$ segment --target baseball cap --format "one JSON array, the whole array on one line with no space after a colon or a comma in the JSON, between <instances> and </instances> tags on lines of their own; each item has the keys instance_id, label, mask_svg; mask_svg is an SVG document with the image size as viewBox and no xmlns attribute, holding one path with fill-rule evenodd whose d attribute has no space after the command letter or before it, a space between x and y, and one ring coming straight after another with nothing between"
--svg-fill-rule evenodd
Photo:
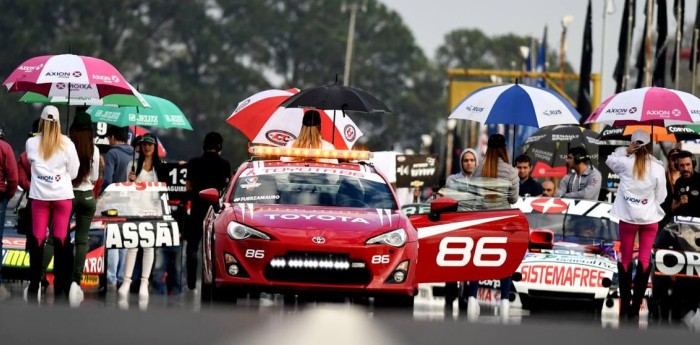
<instances>
[{"instance_id":1,"label":"baseball cap","mask_svg":"<svg viewBox=\"0 0 700 345\"><path fill-rule=\"evenodd\" d=\"M506 141L504 136L500 134L493 134L489 137L487 145L490 148L502 148L506 147Z\"/></svg>"},{"instance_id":2,"label":"baseball cap","mask_svg":"<svg viewBox=\"0 0 700 345\"><path fill-rule=\"evenodd\" d=\"M643 130L635 130L632 134L631 141L634 142L638 142L641 146L648 144L650 141L650 134Z\"/></svg>"},{"instance_id":3,"label":"baseball cap","mask_svg":"<svg viewBox=\"0 0 700 345\"><path fill-rule=\"evenodd\" d=\"M155 135L151 133L147 133L142 136L140 142L138 143L147 143L156 144L157 142Z\"/></svg>"},{"instance_id":4,"label":"baseball cap","mask_svg":"<svg viewBox=\"0 0 700 345\"><path fill-rule=\"evenodd\" d=\"M41 115L41 119L49 121L58 122L59 120L59 112L58 108L52 105L48 105L43 108Z\"/></svg>"},{"instance_id":5,"label":"baseball cap","mask_svg":"<svg viewBox=\"0 0 700 345\"><path fill-rule=\"evenodd\" d=\"M304 114L303 121L302 119L302 124L305 126L317 126L321 124L321 120L319 111L314 110L307 110Z\"/></svg>"}]
</instances>

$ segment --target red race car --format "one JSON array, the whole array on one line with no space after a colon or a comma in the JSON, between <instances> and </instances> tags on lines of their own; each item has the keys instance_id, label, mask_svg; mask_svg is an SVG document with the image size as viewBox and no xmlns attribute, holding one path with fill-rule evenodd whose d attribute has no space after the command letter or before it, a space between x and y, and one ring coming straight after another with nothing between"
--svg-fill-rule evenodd
<instances>
[{"instance_id":1,"label":"red race car","mask_svg":"<svg viewBox=\"0 0 700 345\"><path fill-rule=\"evenodd\" d=\"M286 301L293 301L296 296L312 298L321 295L374 297L374 304L412 306L418 283L492 279L511 275L522 261L528 245L528 226L526 217L517 209L471 212L457 212L457 201L445 197L432 202L430 214L407 217L400 211L396 196L386 177L371 164L362 161L341 162L352 158L366 159L369 152L307 150L261 147L251 147L250 151L255 158L242 163L222 196L215 188L200 192L201 197L213 203L203 224L203 266L202 299L232 299L250 292L283 293ZM340 163L322 163L303 159L313 156L317 158L342 158ZM280 161L279 156L298 157L296 161ZM273 160L254 160L261 156L272 156Z\"/></svg>"}]
</instances>

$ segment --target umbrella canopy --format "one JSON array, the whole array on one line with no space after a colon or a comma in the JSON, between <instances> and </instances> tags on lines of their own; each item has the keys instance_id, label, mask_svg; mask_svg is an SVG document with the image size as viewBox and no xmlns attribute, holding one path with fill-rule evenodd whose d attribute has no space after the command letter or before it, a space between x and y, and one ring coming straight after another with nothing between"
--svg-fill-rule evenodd
<instances>
[{"instance_id":1,"label":"umbrella canopy","mask_svg":"<svg viewBox=\"0 0 700 345\"><path fill-rule=\"evenodd\" d=\"M68 54L48 55L35 57L27 60L15 69L3 83L7 88L9 92L22 91L30 91L48 96L54 83L93 85L98 87L100 95L120 93L125 94L132 94L131 88L119 71L109 63L97 58Z\"/></svg>"},{"instance_id":2,"label":"umbrella canopy","mask_svg":"<svg viewBox=\"0 0 700 345\"><path fill-rule=\"evenodd\" d=\"M531 126L539 128L547 126L566 124L578 124L580 116L573 106L566 101L561 95L549 89L516 84L510 84L485 87L473 92L462 100L452 111L449 118L460 119L475 121L485 124L507 124Z\"/></svg>"},{"instance_id":3,"label":"umbrella canopy","mask_svg":"<svg viewBox=\"0 0 700 345\"><path fill-rule=\"evenodd\" d=\"M598 137L599 140L616 140L629 141L633 132L639 129L643 130L650 134L654 142L674 142L700 139L700 125L671 125L667 127L637 124L617 127L609 126L603 129Z\"/></svg>"},{"instance_id":4,"label":"umbrella canopy","mask_svg":"<svg viewBox=\"0 0 700 345\"><path fill-rule=\"evenodd\" d=\"M580 146L585 147L591 157L592 164L598 165L598 145L604 144L597 139L598 133L576 125L558 125L545 127L541 129L529 137L521 147L521 151L527 154L533 161L533 167L532 176L537 178L544 177L561 177L565 176L567 172L566 165L566 158L570 148Z\"/></svg>"},{"instance_id":5,"label":"umbrella canopy","mask_svg":"<svg viewBox=\"0 0 700 345\"><path fill-rule=\"evenodd\" d=\"M51 85L48 95L45 95L33 92L26 92L19 101L26 103L55 104L67 104L70 96L70 105L77 106L103 105L132 106L149 107L148 103L137 90L130 86L132 94L114 94L100 95L100 90L97 86L89 84L70 84L70 95L69 95L67 83L59 82Z\"/></svg>"},{"instance_id":6,"label":"umbrella canopy","mask_svg":"<svg viewBox=\"0 0 700 345\"><path fill-rule=\"evenodd\" d=\"M145 94L141 94L150 106L149 108L128 106L124 107L106 106L92 106L87 109L87 113L91 115L93 122L102 122L121 127L136 125L141 126L165 128L179 128L192 130L190 123L179 108L175 104L168 100L158 97Z\"/></svg>"},{"instance_id":7,"label":"umbrella canopy","mask_svg":"<svg viewBox=\"0 0 700 345\"><path fill-rule=\"evenodd\" d=\"M301 129L304 108L279 108L280 104L294 95L299 93L299 89L279 90L272 89L260 92L242 101L225 122L240 130L252 143L284 146L288 141L296 139ZM334 144L337 149L351 149L363 133L349 117L340 115L333 122L333 115L326 111L321 111L321 134L323 139Z\"/></svg>"},{"instance_id":8,"label":"umbrella canopy","mask_svg":"<svg viewBox=\"0 0 700 345\"><path fill-rule=\"evenodd\" d=\"M595 109L585 123L597 122L610 124L617 127L632 124L652 124L658 126L664 126L700 122L700 99L688 93L676 90L657 87L645 87L621 92L609 97Z\"/></svg>"},{"instance_id":9,"label":"umbrella canopy","mask_svg":"<svg viewBox=\"0 0 700 345\"><path fill-rule=\"evenodd\" d=\"M336 83L334 84L320 86L303 90L283 102L280 106L286 108L304 108L302 107L330 110L355 111L369 113L379 112L384 113L391 113L392 111L382 102L374 96L360 89L341 85Z\"/></svg>"}]
</instances>

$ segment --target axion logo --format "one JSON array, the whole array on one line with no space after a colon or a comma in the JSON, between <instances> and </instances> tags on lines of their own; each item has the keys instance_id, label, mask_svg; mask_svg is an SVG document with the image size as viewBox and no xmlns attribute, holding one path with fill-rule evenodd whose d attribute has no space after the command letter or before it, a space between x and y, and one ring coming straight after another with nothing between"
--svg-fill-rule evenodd
<instances>
[{"instance_id":1,"label":"axion logo","mask_svg":"<svg viewBox=\"0 0 700 345\"><path fill-rule=\"evenodd\" d=\"M356 131L355 127L349 124L347 125L346 125L344 129L344 133L346 140L351 142L355 140L356 138Z\"/></svg>"},{"instance_id":2,"label":"axion logo","mask_svg":"<svg viewBox=\"0 0 700 345\"><path fill-rule=\"evenodd\" d=\"M629 109L629 113L632 114L636 113L638 109L636 107L632 107Z\"/></svg>"},{"instance_id":3,"label":"axion logo","mask_svg":"<svg viewBox=\"0 0 700 345\"><path fill-rule=\"evenodd\" d=\"M665 110L655 110L651 109L646 112L646 116L654 116L664 118L670 117L671 115L671 111Z\"/></svg>"},{"instance_id":4,"label":"axion logo","mask_svg":"<svg viewBox=\"0 0 700 345\"><path fill-rule=\"evenodd\" d=\"M671 112L671 113L674 117L678 117L681 116L681 111L678 109L673 109Z\"/></svg>"},{"instance_id":5,"label":"axion logo","mask_svg":"<svg viewBox=\"0 0 700 345\"><path fill-rule=\"evenodd\" d=\"M648 203L648 200L646 199L642 199L630 196L625 196L627 195L623 196L623 199L629 203L634 204L640 204L644 205Z\"/></svg>"},{"instance_id":6,"label":"axion logo","mask_svg":"<svg viewBox=\"0 0 700 345\"><path fill-rule=\"evenodd\" d=\"M118 76L114 75L112 76L111 77L111 78L114 83L118 83L120 82L120 78Z\"/></svg>"},{"instance_id":7,"label":"axion logo","mask_svg":"<svg viewBox=\"0 0 700 345\"><path fill-rule=\"evenodd\" d=\"M692 109L691 108L690 113L694 115L698 115L700 114L700 110L698 109Z\"/></svg>"},{"instance_id":8,"label":"axion logo","mask_svg":"<svg viewBox=\"0 0 700 345\"><path fill-rule=\"evenodd\" d=\"M82 76L82 73L79 71L75 71L72 73L73 77L78 78Z\"/></svg>"},{"instance_id":9,"label":"axion logo","mask_svg":"<svg viewBox=\"0 0 700 345\"><path fill-rule=\"evenodd\" d=\"M312 220L331 221L335 221L355 223L360 223L369 224L369 222L365 219L357 217L344 216L322 215L308 215L286 214L276 215L278 214L269 214L265 216L267 216L271 221L276 219L280 220Z\"/></svg>"},{"instance_id":10,"label":"axion logo","mask_svg":"<svg viewBox=\"0 0 700 345\"><path fill-rule=\"evenodd\" d=\"M111 84L113 81L113 76L108 76L92 74L92 79L101 81L105 83ZM118 82L118 77L117 80Z\"/></svg>"},{"instance_id":11,"label":"axion logo","mask_svg":"<svg viewBox=\"0 0 700 345\"><path fill-rule=\"evenodd\" d=\"M247 106L251 101L250 99L245 99L247 100L242 101L234 111L233 114L235 114Z\"/></svg>"},{"instance_id":12,"label":"axion logo","mask_svg":"<svg viewBox=\"0 0 700 345\"><path fill-rule=\"evenodd\" d=\"M18 70L25 72L33 72L33 71L41 69L43 66L43 64L40 64L36 66L28 66L22 65L18 67Z\"/></svg>"},{"instance_id":13,"label":"axion logo","mask_svg":"<svg viewBox=\"0 0 700 345\"><path fill-rule=\"evenodd\" d=\"M66 84L61 82L57 83L56 82L55 87L60 90L61 90L66 88Z\"/></svg>"},{"instance_id":14,"label":"axion logo","mask_svg":"<svg viewBox=\"0 0 700 345\"><path fill-rule=\"evenodd\" d=\"M484 111L484 107L480 107L476 106L467 105L465 109L468 111L475 112L480 112Z\"/></svg>"},{"instance_id":15,"label":"axion logo","mask_svg":"<svg viewBox=\"0 0 700 345\"><path fill-rule=\"evenodd\" d=\"M563 201L559 199L553 198L540 198L532 201L531 204L533 210L542 213L561 213L565 211L569 206Z\"/></svg>"},{"instance_id":16,"label":"axion logo","mask_svg":"<svg viewBox=\"0 0 700 345\"><path fill-rule=\"evenodd\" d=\"M68 78L72 75L71 74L67 72L53 72L49 71L45 73L46 78L47 77Z\"/></svg>"},{"instance_id":17,"label":"axion logo","mask_svg":"<svg viewBox=\"0 0 700 345\"><path fill-rule=\"evenodd\" d=\"M606 114L623 115L627 113L627 109L623 108L610 108L605 111Z\"/></svg>"},{"instance_id":18,"label":"axion logo","mask_svg":"<svg viewBox=\"0 0 700 345\"><path fill-rule=\"evenodd\" d=\"M282 130L271 130L266 132L265 136L267 140L274 144L281 146L286 146L289 141L296 139L296 136L289 132Z\"/></svg>"}]
</instances>

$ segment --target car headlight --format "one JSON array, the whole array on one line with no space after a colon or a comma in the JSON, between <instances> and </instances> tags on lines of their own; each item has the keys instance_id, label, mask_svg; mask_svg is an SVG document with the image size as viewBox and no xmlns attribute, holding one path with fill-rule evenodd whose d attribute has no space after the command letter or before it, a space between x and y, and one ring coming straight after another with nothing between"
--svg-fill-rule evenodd
<instances>
[{"instance_id":1,"label":"car headlight","mask_svg":"<svg viewBox=\"0 0 700 345\"><path fill-rule=\"evenodd\" d=\"M270 238L267 234L238 223L231 221L227 228L227 232L230 237L235 240L243 240L247 238L255 238L267 240L270 240Z\"/></svg>"},{"instance_id":2,"label":"car headlight","mask_svg":"<svg viewBox=\"0 0 700 345\"><path fill-rule=\"evenodd\" d=\"M394 230L372 238L366 241L366 244L385 244L396 247L400 247L404 245L407 239L407 235L404 229L401 228Z\"/></svg>"}]
</instances>

